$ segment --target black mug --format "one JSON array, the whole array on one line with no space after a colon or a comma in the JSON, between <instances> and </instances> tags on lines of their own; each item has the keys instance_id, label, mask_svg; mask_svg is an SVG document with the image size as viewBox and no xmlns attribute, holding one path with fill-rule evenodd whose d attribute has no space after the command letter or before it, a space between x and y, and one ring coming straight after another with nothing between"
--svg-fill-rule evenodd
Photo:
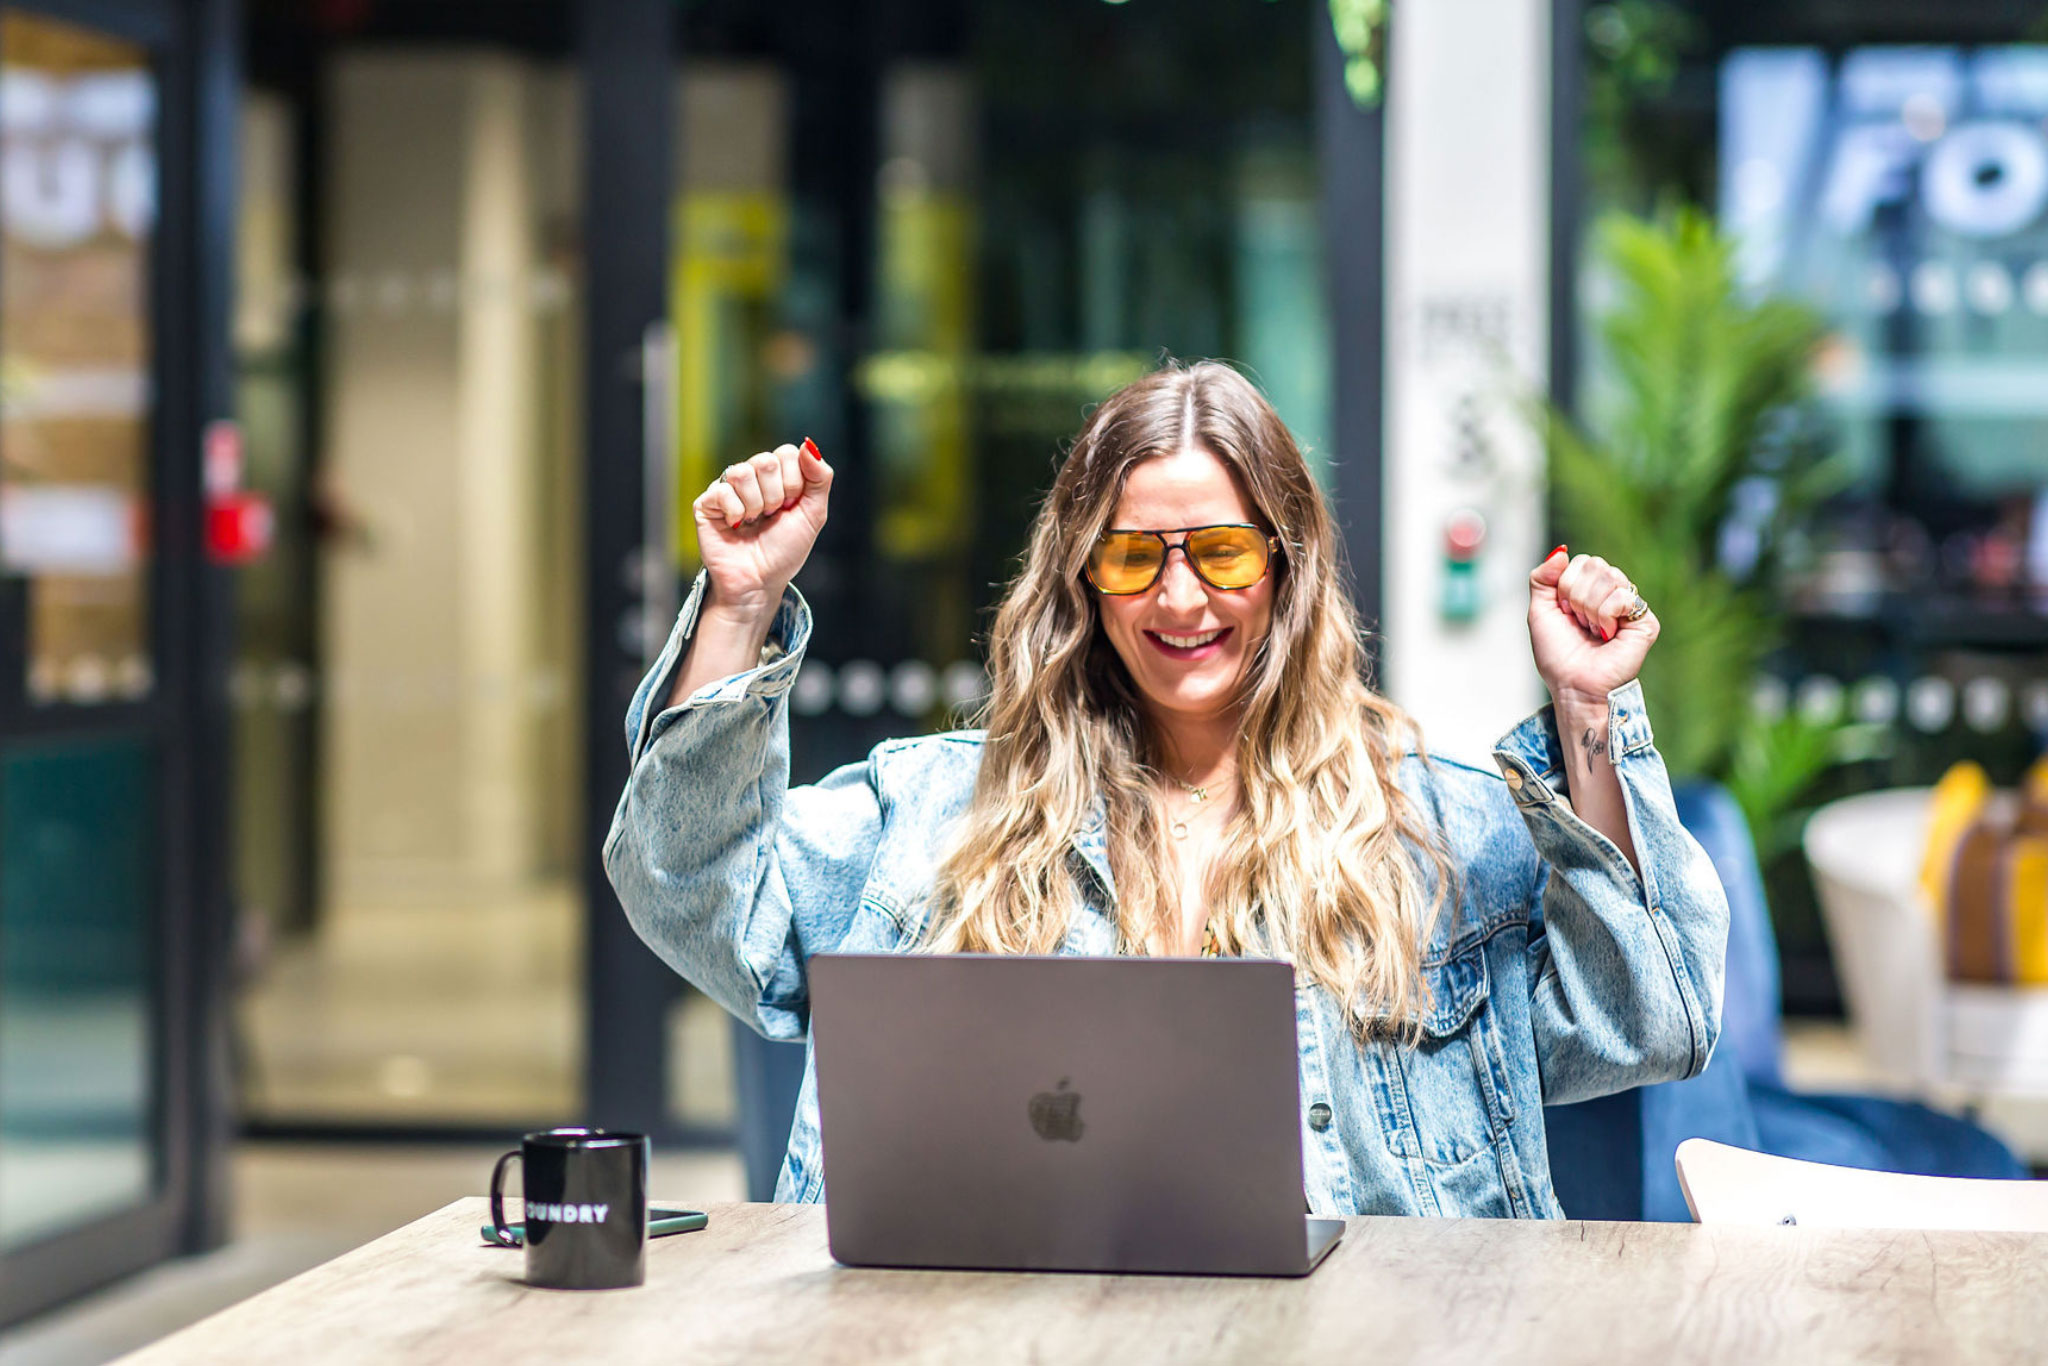
<instances>
[{"instance_id":1,"label":"black mug","mask_svg":"<svg viewBox=\"0 0 2048 1366\"><path fill-rule=\"evenodd\" d=\"M508 1245L515 1241L503 1209L503 1184L509 1164L516 1159L523 1163L526 1283L540 1288L613 1289L644 1284L650 1144L645 1135L586 1128L560 1128L524 1134L521 1147L500 1156L490 1179L490 1207L494 1236Z\"/></svg>"}]
</instances>

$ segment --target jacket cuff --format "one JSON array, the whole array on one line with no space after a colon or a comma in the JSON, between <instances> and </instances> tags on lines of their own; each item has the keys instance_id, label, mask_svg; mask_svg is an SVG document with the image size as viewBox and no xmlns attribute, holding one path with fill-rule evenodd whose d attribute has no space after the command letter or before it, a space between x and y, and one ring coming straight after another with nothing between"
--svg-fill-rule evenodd
<instances>
[{"instance_id":1,"label":"jacket cuff","mask_svg":"<svg viewBox=\"0 0 2048 1366\"><path fill-rule=\"evenodd\" d=\"M1495 746L1494 757L1511 789L1520 800L1533 800L1545 792L1564 791L1564 757L1553 705L1546 705L1502 737ZM1618 764L1625 758L1653 748L1654 739L1638 679L1608 692L1609 720L1607 746L1609 761Z\"/></svg>"},{"instance_id":2,"label":"jacket cuff","mask_svg":"<svg viewBox=\"0 0 2048 1366\"><path fill-rule=\"evenodd\" d=\"M675 707L659 708L673 689L675 677L693 639L708 587L708 574L700 571L683 605L668 640L649 677L652 686L632 752L633 761L667 728L689 710L756 697L770 703L786 694L794 684L812 629L811 609L793 584L786 586L757 667L706 684Z\"/></svg>"}]
</instances>

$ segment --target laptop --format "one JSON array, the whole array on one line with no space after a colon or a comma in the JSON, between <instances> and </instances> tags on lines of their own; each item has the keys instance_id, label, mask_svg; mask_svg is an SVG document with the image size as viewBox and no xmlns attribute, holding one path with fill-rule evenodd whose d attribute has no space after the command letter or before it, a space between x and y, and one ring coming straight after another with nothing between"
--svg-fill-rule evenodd
<instances>
[{"instance_id":1,"label":"laptop","mask_svg":"<svg viewBox=\"0 0 2048 1366\"><path fill-rule=\"evenodd\" d=\"M1339 1240L1344 1222L1305 1217L1293 969L1274 961L961 955L817 955L808 968L830 1249L835 1261L859 1266L1279 1276L1306 1276Z\"/></svg>"}]
</instances>

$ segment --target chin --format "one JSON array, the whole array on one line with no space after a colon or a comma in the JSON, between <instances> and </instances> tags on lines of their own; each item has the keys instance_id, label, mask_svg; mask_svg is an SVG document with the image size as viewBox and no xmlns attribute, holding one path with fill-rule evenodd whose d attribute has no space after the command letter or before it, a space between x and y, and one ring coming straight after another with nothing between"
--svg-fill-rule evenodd
<instances>
[{"instance_id":1,"label":"chin","mask_svg":"<svg viewBox=\"0 0 2048 1366\"><path fill-rule=\"evenodd\" d=\"M1150 698L1154 705L1163 710L1196 716L1211 716L1229 706L1231 690L1227 685L1195 689L1177 689L1169 693L1151 693Z\"/></svg>"}]
</instances>

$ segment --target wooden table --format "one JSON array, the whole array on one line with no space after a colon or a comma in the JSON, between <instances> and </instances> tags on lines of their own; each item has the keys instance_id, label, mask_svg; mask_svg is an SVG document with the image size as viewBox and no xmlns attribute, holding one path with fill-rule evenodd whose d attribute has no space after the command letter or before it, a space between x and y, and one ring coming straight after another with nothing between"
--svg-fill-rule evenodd
<instances>
[{"instance_id":1,"label":"wooden table","mask_svg":"<svg viewBox=\"0 0 2048 1366\"><path fill-rule=\"evenodd\" d=\"M536 1291L521 1284L522 1254L479 1245L485 1201L466 1198L126 1358L139 1366L244 1363L566 1363L1106 1362L1201 1361L1353 1363L1438 1362L2011 1362L2048 1358L2048 1236L1377 1218L1354 1220L1333 1255L1305 1281L896 1271L842 1268L829 1259L822 1208L741 1204L713 1206L708 1230L653 1241L645 1287L611 1292Z\"/></svg>"}]
</instances>

